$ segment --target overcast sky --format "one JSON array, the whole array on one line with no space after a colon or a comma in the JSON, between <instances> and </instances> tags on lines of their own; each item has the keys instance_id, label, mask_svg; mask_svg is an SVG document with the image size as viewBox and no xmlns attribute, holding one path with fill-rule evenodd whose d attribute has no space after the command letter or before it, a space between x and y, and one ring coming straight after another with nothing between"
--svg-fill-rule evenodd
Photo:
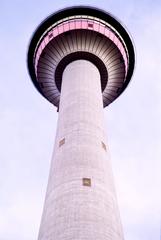
<instances>
[{"instance_id":1,"label":"overcast sky","mask_svg":"<svg viewBox=\"0 0 161 240\"><path fill-rule=\"evenodd\" d=\"M120 211L126 240L160 240L161 212L161 94L161 0L153 0L82 0L54 1L48 0L0 0L0 69L1 73L0 92L0 217L0 240L33 240L37 239L48 176L49 168L54 142L58 114L55 108L40 95L34 87L27 72L26 57L28 45L33 32L39 23L51 13L63 7L79 4L87 4L101 8L113 14L127 27L133 39L135 45L137 62L133 78L128 88L117 100L104 110L109 145Z\"/></svg>"}]
</instances>

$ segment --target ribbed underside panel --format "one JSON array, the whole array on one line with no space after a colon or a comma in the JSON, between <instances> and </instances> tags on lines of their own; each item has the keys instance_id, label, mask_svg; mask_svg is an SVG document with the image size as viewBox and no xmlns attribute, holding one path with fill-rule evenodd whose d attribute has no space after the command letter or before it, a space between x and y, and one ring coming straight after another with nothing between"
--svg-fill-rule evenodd
<instances>
[{"instance_id":1,"label":"ribbed underside panel","mask_svg":"<svg viewBox=\"0 0 161 240\"><path fill-rule=\"evenodd\" d=\"M60 97L60 93L56 85L55 78L55 72L57 67L62 59L68 55L72 53L80 51L85 52L91 53L95 55L103 62L107 69L108 75L107 84L103 92L103 102L104 106L106 106L116 99L120 92L123 86L125 79L125 66L124 61L120 52L116 45L109 39L102 35L93 31L87 30L75 30L68 32L64 33L53 39L46 47L42 53L39 60L37 70L37 78L44 95L45 95L48 100L56 106L59 106Z\"/></svg>"}]
</instances>

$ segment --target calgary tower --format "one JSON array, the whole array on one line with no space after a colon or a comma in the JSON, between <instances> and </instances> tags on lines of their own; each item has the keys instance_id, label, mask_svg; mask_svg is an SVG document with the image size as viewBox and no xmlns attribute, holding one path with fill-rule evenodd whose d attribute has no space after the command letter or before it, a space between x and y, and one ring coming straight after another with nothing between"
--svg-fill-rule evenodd
<instances>
[{"instance_id":1,"label":"calgary tower","mask_svg":"<svg viewBox=\"0 0 161 240\"><path fill-rule=\"evenodd\" d=\"M34 84L38 91L56 107L58 112L58 119L57 130L46 195L39 233L38 240L124 240L116 197L112 172L109 156L109 148L107 144L104 122L103 109L116 99L126 88L132 76L135 62L134 50L132 42L127 32L124 28L113 16L99 9L81 6L77 6L64 9L53 14L43 21L36 30L30 42L28 53L28 65L29 73Z\"/></svg>"}]
</instances>

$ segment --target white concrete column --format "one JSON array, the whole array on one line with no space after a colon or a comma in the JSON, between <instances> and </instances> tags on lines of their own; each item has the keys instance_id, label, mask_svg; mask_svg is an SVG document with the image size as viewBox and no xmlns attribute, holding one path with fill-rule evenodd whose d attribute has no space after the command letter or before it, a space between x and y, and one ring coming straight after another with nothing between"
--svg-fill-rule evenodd
<instances>
[{"instance_id":1,"label":"white concrete column","mask_svg":"<svg viewBox=\"0 0 161 240\"><path fill-rule=\"evenodd\" d=\"M100 75L98 69L91 63L85 60L78 60L69 64L64 71L62 84L58 124L57 132L47 191L38 240L123 240L123 236L114 188L111 166L109 160L109 151L105 136L104 125L102 95L101 90Z\"/></svg>"}]
</instances>

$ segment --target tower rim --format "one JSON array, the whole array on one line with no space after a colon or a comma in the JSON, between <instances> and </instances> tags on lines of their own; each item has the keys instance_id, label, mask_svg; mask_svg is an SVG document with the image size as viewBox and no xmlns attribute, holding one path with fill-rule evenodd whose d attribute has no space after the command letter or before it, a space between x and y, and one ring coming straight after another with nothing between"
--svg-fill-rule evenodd
<instances>
[{"instance_id":1,"label":"tower rim","mask_svg":"<svg viewBox=\"0 0 161 240\"><path fill-rule=\"evenodd\" d=\"M122 88L119 93L117 97L121 95L121 93L125 90L129 83L133 74L135 62L135 55L134 46L131 37L123 25L117 19L117 18L110 13L103 10L99 8L95 7L80 5L76 5L78 6L73 6L67 7L57 11L56 12L51 14L40 23L34 32L29 43L29 45L27 55L27 61L28 71L31 77L33 83L37 90L46 98L37 80L36 73L35 75L34 60L33 62L34 58L35 51L40 40L45 31L54 23L64 18L77 15L84 15L89 16L96 17L110 24L116 29L123 39L127 48L128 53L129 57L128 69L126 79Z\"/></svg>"}]
</instances>

